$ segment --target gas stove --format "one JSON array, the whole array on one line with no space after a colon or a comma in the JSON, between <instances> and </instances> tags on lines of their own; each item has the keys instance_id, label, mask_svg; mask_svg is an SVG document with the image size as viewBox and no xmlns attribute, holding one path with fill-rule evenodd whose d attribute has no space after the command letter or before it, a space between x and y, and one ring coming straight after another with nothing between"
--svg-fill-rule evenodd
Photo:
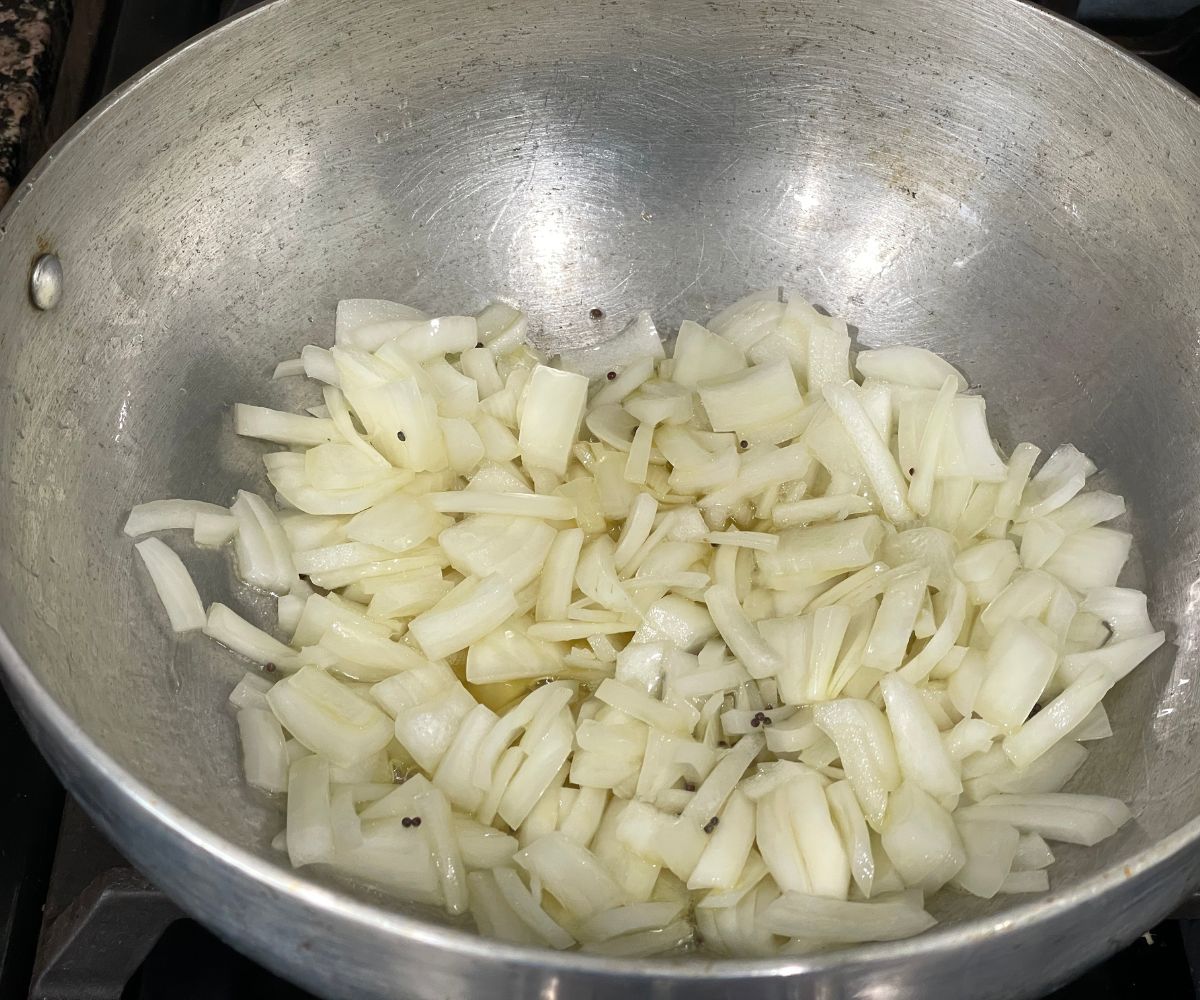
<instances>
[{"instance_id":1,"label":"gas stove","mask_svg":"<svg viewBox=\"0 0 1200 1000\"><path fill-rule=\"evenodd\" d=\"M61 788L26 737L4 695L0 691L0 751L6 765L0 773L0 983L0 1000L277 1000L301 1000L310 994L269 974L195 924L122 859ZM75 0L76 32L63 47L59 89L46 116L45 139L52 140L107 92L188 37L252 5L248 0ZM1049 995L1048 1000L1127 1000L1151 996L1159 1000L1200 1000L1200 901L1199 897L1075 981ZM1200 93L1200 8L1194 0L1050 0L1044 5L1075 19L1146 59L1185 86Z\"/></svg>"}]
</instances>

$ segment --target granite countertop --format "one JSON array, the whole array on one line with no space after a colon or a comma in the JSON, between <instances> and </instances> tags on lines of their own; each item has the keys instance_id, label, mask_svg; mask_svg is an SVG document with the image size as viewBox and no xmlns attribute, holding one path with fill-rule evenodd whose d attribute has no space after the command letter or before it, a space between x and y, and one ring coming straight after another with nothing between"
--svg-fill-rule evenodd
<instances>
[{"instance_id":1,"label":"granite countertop","mask_svg":"<svg viewBox=\"0 0 1200 1000\"><path fill-rule=\"evenodd\" d=\"M0 0L0 204L7 200L11 190L45 148L45 120L54 88L72 14L72 0Z\"/></svg>"}]
</instances>

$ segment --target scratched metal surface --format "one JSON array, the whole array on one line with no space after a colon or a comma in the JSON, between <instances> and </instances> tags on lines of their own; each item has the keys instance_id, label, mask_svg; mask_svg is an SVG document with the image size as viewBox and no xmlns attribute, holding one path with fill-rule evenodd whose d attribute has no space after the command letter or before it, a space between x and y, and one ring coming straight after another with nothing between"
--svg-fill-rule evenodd
<instances>
[{"instance_id":1,"label":"scratched metal surface","mask_svg":"<svg viewBox=\"0 0 1200 1000\"><path fill-rule=\"evenodd\" d=\"M268 965L330 996L618 995L717 997L742 988L764 997L1016 997L1048 984L1141 932L1197 880L1196 607L1200 418L1199 294L1200 121L1196 106L1147 70L1070 27L1008 0L949 5L930 0L757 2L496 0L486 8L431 0L283 0L208 36L107 104L44 163L0 220L0 608L6 681L54 765L131 858L199 917ZM525 302L545 347L600 340L645 306L669 328L684 316L703 317L749 288L782 283L849 318L864 344L912 341L941 350L985 389L1004 440L1072 441L1095 457L1130 504L1155 616L1174 641L1113 699L1114 739L1098 746L1077 785L1130 799L1138 820L1095 851L1062 850L1049 896L988 906L952 902L939 929L919 939L782 963L692 961L679 966L527 952L436 927L436 920L280 867L265 845L280 816L242 789L226 695L242 668L202 640L173 641L118 529L131 503L163 495L224 501L255 472L258 448L231 436L231 401L281 402L281 388L266 381L274 361L329 335L338 297L386 296L441 310L470 310L496 294ZM56 313L36 314L24 292L30 257L44 246L62 255L68 291ZM218 557L203 557L205 596L240 599Z\"/></svg>"}]
</instances>

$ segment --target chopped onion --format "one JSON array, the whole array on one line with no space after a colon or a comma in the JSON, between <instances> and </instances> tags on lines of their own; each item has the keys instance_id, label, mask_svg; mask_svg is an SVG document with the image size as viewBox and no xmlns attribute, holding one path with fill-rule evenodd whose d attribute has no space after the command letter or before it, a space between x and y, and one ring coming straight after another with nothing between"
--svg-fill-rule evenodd
<instances>
[{"instance_id":1,"label":"chopped onion","mask_svg":"<svg viewBox=\"0 0 1200 1000\"><path fill-rule=\"evenodd\" d=\"M271 665L282 668L290 668L296 663L296 654L293 649L247 622L226 606L219 603L210 604L203 628L204 633L241 655L264 665Z\"/></svg>"},{"instance_id":2,"label":"chopped onion","mask_svg":"<svg viewBox=\"0 0 1200 1000\"><path fill-rule=\"evenodd\" d=\"M339 302L332 349L309 345L274 373L315 379L323 399L297 414L238 404L234 430L284 447L262 457L274 498L241 491L230 509L193 500L156 500L131 511L125 533L186 529L199 546L230 546L239 578L274 595L283 642L218 603L205 611L180 559L155 538L136 545L175 629L202 629L266 670L245 675L232 693L248 784L287 797L287 829L272 842L298 866L311 864L473 920L480 931L519 944L642 958L689 948L698 930L713 954L779 956L918 933L933 924L923 898L946 884L984 898L1048 888L1049 838L1088 846L1116 832L1130 814L1117 800L1063 792L1089 754L1082 743L1112 734L1104 696L1164 642L1140 591L1117 585L1133 540L1106 524L1125 512L1120 496L1085 489L1094 463L1066 444L1035 471L1040 449L1024 442L1004 461L988 425L986 405L949 362L914 346L852 352L848 325L779 288L739 300L704 326L685 321L666 360L659 332L644 312L615 338L544 363L519 309L496 301L473 316L436 316L383 299Z\"/></svg>"},{"instance_id":3,"label":"chopped onion","mask_svg":"<svg viewBox=\"0 0 1200 1000\"><path fill-rule=\"evenodd\" d=\"M907 493L897 463L864 410L856 392L845 386L828 386L825 390L825 401L838 419L857 452L873 488L885 512L894 522L903 523L913 520L913 513L905 498Z\"/></svg>"},{"instance_id":4,"label":"chopped onion","mask_svg":"<svg viewBox=\"0 0 1200 1000\"><path fill-rule=\"evenodd\" d=\"M1125 676L1163 644L1165 640L1165 632L1155 632L1112 643L1095 650L1068 654L1061 659L1060 672L1068 681L1080 678L1091 668L1098 667L1104 670L1114 684Z\"/></svg>"},{"instance_id":5,"label":"chopped onion","mask_svg":"<svg viewBox=\"0 0 1200 1000\"><path fill-rule=\"evenodd\" d=\"M238 520L226 512L216 513L197 511L193 531L193 539L198 546L220 547L232 539L238 531Z\"/></svg>"},{"instance_id":6,"label":"chopped onion","mask_svg":"<svg viewBox=\"0 0 1200 1000\"><path fill-rule=\"evenodd\" d=\"M595 855L557 831L538 839L514 856L517 863L539 879L545 890L555 897L562 906L576 918L585 919L625 903L625 894Z\"/></svg>"},{"instance_id":7,"label":"chopped onion","mask_svg":"<svg viewBox=\"0 0 1200 1000\"><path fill-rule=\"evenodd\" d=\"M1052 865L1055 859L1044 839L1036 833L1026 833L1020 835L1016 852L1013 859L1012 868L1013 872L1040 870Z\"/></svg>"},{"instance_id":8,"label":"chopped onion","mask_svg":"<svg viewBox=\"0 0 1200 1000\"><path fill-rule=\"evenodd\" d=\"M1129 809L1118 800L1101 796L1060 793L1046 793L1030 795L997 794L958 810L962 819L981 819L1008 822L1024 832L1036 833L1047 839L1091 846L1112 835L1132 817Z\"/></svg>"},{"instance_id":9,"label":"chopped onion","mask_svg":"<svg viewBox=\"0 0 1200 1000\"><path fill-rule=\"evenodd\" d=\"M267 694L268 703L282 725L303 744L335 765L348 766L386 746L392 737L392 728L381 711L317 668L305 666L293 675L277 683Z\"/></svg>"},{"instance_id":10,"label":"chopped onion","mask_svg":"<svg viewBox=\"0 0 1200 1000\"><path fill-rule=\"evenodd\" d=\"M1044 564L1044 568L1074 590L1085 592L1098 588L1114 586L1128 558L1132 540L1128 533L1102 527L1090 527L1068 535L1052 556Z\"/></svg>"},{"instance_id":11,"label":"chopped onion","mask_svg":"<svg viewBox=\"0 0 1200 1000\"><path fill-rule=\"evenodd\" d=\"M919 691L898 675L884 675L880 683L900 770L905 780L913 782L937 799L960 794L962 786L956 766L944 747L938 730Z\"/></svg>"},{"instance_id":12,"label":"chopped onion","mask_svg":"<svg viewBox=\"0 0 1200 1000\"><path fill-rule=\"evenodd\" d=\"M705 593L705 602L719 633L734 654L741 660L752 677L766 677L776 672L780 666L778 656L746 616L733 590L727 586L720 585L709 588Z\"/></svg>"},{"instance_id":13,"label":"chopped onion","mask_svg":"<svg viewBox=\"0 0 1200 1000\"><path fill-rule=\"evenodd\" d=\"M149 574L170 621L173 630L179 633L205 628L206 616L202 601L189 573L178 555L159 539L150 538L137 543L135 547Z\"/></svg>"},{"instance_id":14,"label":"chopped onion","mask_svg":"<svg viewBox=\"0 0 1200 1000\"><path fill-rule=\"evenodd\" d=\"M1021 836L1015 827L1006 823L981 820L965 820L958 823L958 829L964 845L966 862L953 879L954 885L976 896L989 899L1001 891L1013 865Z\"/></svg>"},{"instance_id":15,"label":"chopped onion","mask_svg":"<svg viewBox=\"0 0 1200 1000\"><path fill-rule=\"evenodd\" d=\"M707 845L707 838L699 825L686 817L673 817L643 802L634 800L624 812L616 830L616 838L632 851L653 864L661 865L685 881L690 877Z\"/></svg>"},{"instance_id":16,"label":"chopped onion","mask_svg":"<svg viewBox=\"0 0 1200 1000\"><path fill-rule=\"evenodd\" d=\"M911 936L929 928L936 922L921 906L916 899L880 899L870 902L858 902L826 899L795 892L786 892L767 907L763 914L766 926L775 933L818 944L893 940Z\"/></svg>"},{"instance_id":17,"label":"chopped onion","mask_svg":"<svg viewBox=\"0 0 1200 1000\"><path fill-rule=\"evenodd\" d=\"M239 491L238 497L230 509L239 526L234 541L239 574L250 583L263 589L279 593L287 593L295 583L297 571L293 561L290 543L275 513L260 496L246 491Z\"/></svg>"},{"instance_id":18,"label":"chopped onion","mask_svg":"<svg viewBox=\"0 0 1200 1000\"><path fill-rule=\"evenodd\" d=\"M273 682L262 675L246 672L228 697L230 702L236 709L250 708L269 709L265 696L266 692L270 690Z\"/></svg>"},{"instance_id":19,"label":"chopped onion","mask_svg":"<svg viewBox=\"0 0 1200 1000\"><path fill-rule=\"evenodd\" d=\"M765 739L756 733L741 738L728 753L724 755L700 785L691 801L683 811L682 816L701 824L717 814L747 769L765 746Z\"/></svg>"},{"instance_id":20,"label":"chopped onion","mask_svg":"<svg viewBox=\"0 0 1200 1000\"><path fill-rule=\"evenodd\" d=\"M813 712L816 725L831 738L838 749L842 765L869 822L878 828L888 807L889 793L898 788L901 781L901 774L887 720L872 703L858 699L840 699L815 706Z\"/></svg>"},{"instance_id":21,"label":"chopped onion","mask_svg":"<svg viewBox=\"0 0 1200 1000\"><path fill-rule=\"evenodd\" d=\"M566 471L569 455L581 425L587 401L588 379L581 375L537 365L530 379L518 436L523 460L527 466L547 469L561 475Z\"/></svg>"},{"instance_id":22,"label":"chopped onion","mask_svg":"<svg viewBox=\"0 0 1200 1000\"><path fill-rule=\"evenodd\" d=\"M1012 871L1004 880L999 891L1003 894L1032 893L1046 892L1049 888L1049 879L1047 873L1043 870L1032 870L1030 871Z\"/></svg>"},{"instance_id":23,"label":"chopped onion","mask_svg":"<svg viewBox=\"0 0 1200 1000\"><path fill-rule=\"evenodd\" d=\"M875 872L875 864L869 829L852 787L848 781L838 781L826 787L825 793L832 819L842 839L854 883L865 897L871 898Z\"/></svg>"},{"instance_id":24,"label":"chopped onion","mask_svg":"<svg viewBox=\"0 0 1200 1000\"><path fill-rule=\"evenodd\" d=\"M159 500L136 505L130 512L123 529L126 536L135 537L156 531L175 529L193 530L198 516L202 515L223 516L229 514L226 509L216 504L189 500Z\"/></svg>"},{"instance_id":25,"label":"chopped onion","mask_svg":"<svg viewBox=\"0 0 1200 1000\"><path fill-rule=\"evenodd\" d=\"M673 353L672 380L681 385L694 388L702 381L736 373L747 366L742 351L734 344L692 321L686 321L680 326L675 342Z\"/></svg>"},{"instance_id":26,"label":"chopped onion","mask_svg":"<svg viewBox=\"0 0 1200 1000\"><path fill-rule=\"evenodd\" d=\"M335 441L340 437L332 420L303 416L239 403L234 406L234 427L237 434L286 445L313 446Z\"/></svg>"},{"instance_id":27,"label":"chopped onion","mask_svg":"<svg viewBox=\"0 0 1200 1000\"><path fill-rule=\"evenodd\" d=\"M245 777L248 783L267 792L280 793L288 791L289 764L282 727L272 713L264 708L247 707L239 710L237 720L242 746Z\"/></svg>"},{"instance_id":28,"label":"chopped onion","mask_svg":"<svg viewBox=\"0 0 1200 1000\"><path fill-rule=\"evenodd\" d=\"M516 601L508 583L498 572L479 580L470 578L427 611L412 620L408 629L428 657L437 659L465 648L498 627L517 610Z\"/></svg>"},{"instance_id":29,"label":"chopped onion","mask_svg":"<svg viewBox=\"0 0 1200 1000\"><path fill-rule=\"evenodd\" d=\"M881 831L881 840L885 851L906 885L919 887L927 893L934 892L957 874L967 861L962 839L951 815L921 788L910 782L905 782L894 793L889 802L886 820Z\"/></svg>"},{"instance_id":30,"label":"chopped onion","mask_svg":"<svg viewBox=\"0 0 1200 1000\"><path fill-rule=\"evenodd\" d=\"M453 915L465 912L468 902L468 893L465 870L447 799L437 788L420 792L414 799L414 807L420 815L441 886L447 912Z\"/></svg>"},{"instance_id":31,"label":"chopped onion","mask_svg":"<svg viewBox=\"0 0 1200 1000\"><path fill-rule=\"evenodd\" d=\"M521 881L516 871L509 867L498 867L493 870L496 883L503 897L516 915L543 943L558 949L570 948L575 942L571 935L548 915Z\"/></svg>"},{"instance_id":32,"label":"chopped onion","mask_svg":"<svg viewBox=\"0 0 1200 1000\"><path fill-rule=\"evenodd\" d=\"M978 715L1008 732L1016 731L1029 715L1053 674L1057 658L1055 648L1031 626L1019 621L1009 621L1004 624L992 643L987 655L987 673L971 707Z\"/></svg>"},{"instance_id":33,"label":"chopped onion","mask_svg":"<svg viewBox=\"0 0 1200 1000\"><path fill-rule=\"evenodd\" d=\"M297 866L328 860L333 853L334 847L330 796L329 763L319 755L308 755L291 763L287 784L287 849L292 865Z\"/></svg>"},{"instance_id":34,"label":"chopped onion","mask_svg":"<svg viewBox=\"0 0 1200 1000\"><path fill-rule=\"evenodd\" d=\"M579 929L581 939L590 943L608 941L623 935L664 929L680 916L686 905L676 902L662 902L640 902L627 904L597 914L582 923Z\"/></svg>"},{"instance_id":35,"label":"chopped onion","mask_svg":"<svg viewBox=\"0 0 1200 1000\"><path fill-rule=\"evenodd\" d=\"M1087 750L1074 740L1061 740L1023 769L1015 767L1006 755L1007 748L995 747L996 754L995 763L988 771L965 782L965 791L970 798L979 800L996 793L1035 794L1060 791L1080 768L1087 757Z\"/></svg>"},{"instance_id":36,"label":"chopped onion","mask_svg":"<svg viewBox=\"0 0 1200 1000\"><path fill-rule=\"evenodd\" d=\"M691 890L706 888L715 889L733 889L745 866L755 839L755 809L745 795L735 789L718 815L720 822L688 878L687 887Z\"/></svg>"},{"instance_id":37,"label":"chopped onion","mask_svg":"<svg viewBox=\"0 0 1200 1000\"><path fill-rule=\"evenodd\" d=\"M949 378L957 392L964 392L968 387L967 380L947 361L930 351L920 348L908 346L894 346L859 352L855 363L858 370L865 377L919 388L939 389Z\"/></svg>"},{"instance_id":38,"label":"chopped onion","mask_svg":"<svg viewBox=\"0 0 1200 1000\"><path fill-rule=\"evenodd\" d=\"M717 431L740 432L776 422L797 413L803 406L803 399L790 366L784 361L754 366L700 381L695 388L712 428Z\"/></svg>"},{"instance_id":39,"label":"chopped onion","mask_svg":"<svg viewBox=\"0 0 1200 1000\"><path fill-rule=\"evenodd\" d=\"M1114 678L1099 664L1088 669L1036 715L1026 721L1019 730L1003 740L1004 751L1017 768L1026 768L1079 726L1100 703L1114 683Z\"/></svg>"}]
</instances>

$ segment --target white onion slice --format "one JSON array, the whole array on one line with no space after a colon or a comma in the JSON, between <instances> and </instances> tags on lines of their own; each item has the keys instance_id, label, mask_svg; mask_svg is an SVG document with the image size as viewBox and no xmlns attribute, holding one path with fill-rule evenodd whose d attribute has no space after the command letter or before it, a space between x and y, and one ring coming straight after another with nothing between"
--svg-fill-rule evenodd
<instances>
[{"instance_id":1,"label":"white onion slice","mask_svg":"<svg viewBox=\"0 0 1200 1000\"><path fill-rule=\"evenodd\" d=\"M248 783L271 793L288 792L289 764L282 727L272 713L265 708L245 707L236 714L242 747L245 777Z\"/></svg>"},{"instance_id":2,"label":"white onion slice","mask_svg":"<svg viewBox=\"0 0 1200 1000\"><path fill-rule=\"evenodd\" d=\"M1008 822L1024 832L1037 833L1046 839L1091 846L1112 835L1133 816L1128 808L1118 800L1101 796L1063 793L1046 793L1038 795L1020 795L1000 794L991 796L978 803L962 807L958 812L962 819L984 819Z\"/></svg>"},{"instance_id":3,"label":"white onion slice","mask_svg":"<svg viewBox=\"0 0 1200 1000\"><path fill-rule=\"evenodd\" d=\"M296 662L296 653L288 646L247 622L226 606L219 603L210 604L203 628L205 634L240 654L265 666L272 666L284 669L292 668Z\"/></svg>"},{"instance_id":4,"label":"white onion slice","mask_svg":"<svg viewBox=\"0 0 1200 1000\"><path fill-rule=\"evenodd\" d=\"M918 901L906 898L897 900L885 899L869 902L857 902L826 899L793 892L787 892L765 909L763 918L768 928L776 933L816 943L883 941L909 937L931 927L937 921L922 909Z\"/></svg>"},{"instance_id":5,"label":"white onion slice","mask_svg":"<svg viewBox=\"0 0 1200 1000\"><path fill-rule=\"evenodd\" d=\"M1039 448L1021 443L1005 462L988 425L986 404L947 361L913 346L853 353L848 325L779 288L738 301L704 327L684 322L669 360L649 314L640 314L615 340L545 363L520 309L495 301L474 316L435 316L382 299L340 302L332 349L309 345L274 374L314 378L324 399L295 413L238 405L234 430L284 446L262 457L275 497L241 492L230 509L195 501L154 501L131 512L125 531L189 530L197 546L230 546L242 582L271 594L285 644L219 603L205 613L180 558L155 539L138 544L174 628L197 628L265 666L233 689L247 782L263 792L288 795L287 830L273 841L297 866L313 864L474 921L480 931L519 944L646 958L688 948L698 930L712 954L778 956L920 932L932 923L922 898L947 883L983 898L1048 888L1049 838L1088 845L1114 833L1130 816L1116 800L1062 793L1089 754L1083 743L1112 735L1104 695L1163 643L1140 591L1116 585L1131 550L1131 536L1105 525L1125 511L1120 496L1084 489L1095 465L1069 444L1035 470Z\"/></svg>"},{"instance_id":6,"label":"white onion slice","mask_svg":"<svg viewBox=\"0 0 1200 1000\"><path fill-rule=\"evenodd\" d=\"M338 440L339 436L332 420L303 416L239 403L234 406L234 429L239 435L257 438L278 444L312 446Z\"/></svg>"},{"instance_id":7,"label":"white onion slice","mask_svg":"<svg viewBox=\"0 0 1200 1000\"><path fill-rule=\"evenodd\" d=\"M412 620L408 629L428 657L438 659L462 649L496 629L517 610L516 601L508 584L498 572L480 580L469 580L448 595L432 608Z\"/></svg>"},{"instance_id":8,"label":"white onion slice","mask_svg":"<svg viewBox=\"0 0 1200 1000\"><path fill-rule=\"evenodd\" d=\"M123 529L126 536L135 537L156 531L174 529L194 529L197 515L227 515L229 511L218 505L200 501L171 499L154 501L136 505L130 512Z\"/></svg>"},{"instance_id":9,"label":"white onion slice","mask_svg":"<svg viewBox=\"0 0 1200 1000\"><path fill-rule=\"evenodd\" d=\"M492 872L502 895L519 919L536 934L539 939L549 946L560 950L569 948L575 943L570 934L551 918L545 912L522 882L514 869L507 867L498 867Z\"/></svg>"},{"instance_id":10,"label":"white onion slice","mask_svg":"<svg viewBox=\"0 0 1200 1000\"><path fill-rule=\"evenodd\" d=\"M267 697L270 707L283 726L312 751L339 766L348 766L386 746L392 737L392 727L381 711L317 668L307 666L273 686Z\"/></svg>"},{"instance_id":11,"label":"white onion slice","mask_svg":"<svg viewBox=\"0 0 1200 1000\"><path fill-rule=\"evenodd\" d=\"M309 755L291 763L287 785L287 849L292 865L297 866L328 860L334 851L328 762L317 755Z\"/></svg>"},{"instance_id":12,"label":"white onion slice","mask_svg":"<svg viewBox=\"0 0 1200 1000\"><path fill-rule=\"evenodd\" d=\"M1012 868L1021 836L1015 827L1006 823L981 820L965 820L958 823L958 829L964 843L966 862L953 879L954 885L976 896L989 899L1001 891Z\"/></svg>"},{"instance_id":13,"label":"white onion slice","mask_svg":"<svg viewBox=\"0 0 1200 1000\"><path fill-rule=\"evenodd\" d=\"M529 466L548 469L561 475L566 471L567 461L582 422L587 401L588 379L581 375L537 365L530 379L518 436L523 461Z\"/></svg>"},{"instance_id":14,"label":"white onion slice","mask_svg":"<svg viewBox=\"0 0 1200 1000\"><path fill-rule=\"evenodd\" d=\"M159 539L149 538L138 543L135 547L147 570L170 621L173 630L179 633L205 628L206 616L202 601L189 573L178 555Z\"/></svg>"},{"instance_id":15,"label":"white onion slice","mask_svg":"<svg viewBox=\"0 0 1200 1000\"><path fill-rule=\"evenodd\" d=\"M888 804L888 793L899 787L901 775L887 721L879 709L869 702L858 699L841 699L814 706L814 721L835 743L841 756L843 767L869 822L877 826L882 823Z\"/></svg>"},{"instance_id":16,"label":"white onion slice","mask_svg":"<svg viewBox=\"0 0 1200 1000\"><path fill-rule=\"evenodd\" d=\"M518 864L540 880L546 891L552 895L576 918L585 919L625 903L625 893L607 872L596 856L560 833L554 832L538 839L514 856Z\"/></svg>"},{"instance_id":17,"label":"white onion slice","mask_svg":"<svg viewBox=\"0 0 1200 1000\"><path fill-rule=\"evenodd\" d=\"M929 893L934 892L958 873L966 862L966 852L954 820L948 812L923 790L911 782L904 782L891 797L881 835L883 848L906 885L917 886Z\"/></svg>"}]
</instances>

